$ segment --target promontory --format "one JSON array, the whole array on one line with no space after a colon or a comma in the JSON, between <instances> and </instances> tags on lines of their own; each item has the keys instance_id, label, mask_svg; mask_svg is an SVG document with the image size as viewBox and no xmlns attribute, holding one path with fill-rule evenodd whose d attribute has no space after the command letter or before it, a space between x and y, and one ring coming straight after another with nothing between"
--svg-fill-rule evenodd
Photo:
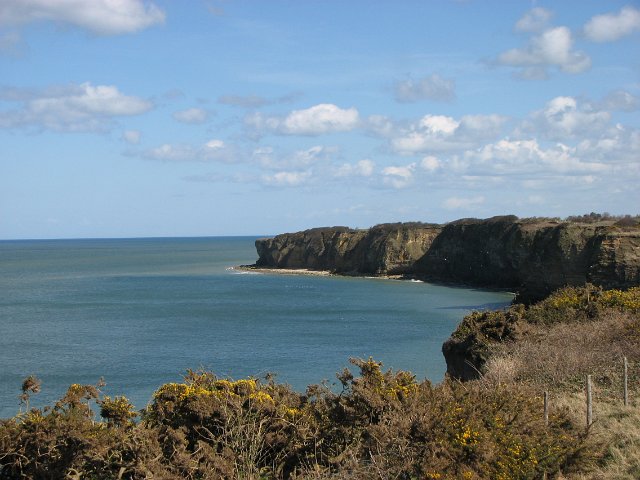
<instances>
[{"instance_id":1,"label":"promontory","mask_svg":"<svg viewBox=\"0 0 640 480\"><path fill-rule=\"evenodd\" d=\"M462 219L447 224L413 223L380 224L369 229L353 229L346 227L328 227L283 234L256 240L258 257L255 268L322 270L344 275L398 275L435 282L455 283L488 288L505 288L517 292L519 301L527 303L544 298L553 291L567 285L582 285L589 283L607 288L625 289L640 284L640 227L636 217L612 217L592 214L565 220L541 218L520 219L515 216L502 216L485 219Z\"/></svg>"}]
</instances>

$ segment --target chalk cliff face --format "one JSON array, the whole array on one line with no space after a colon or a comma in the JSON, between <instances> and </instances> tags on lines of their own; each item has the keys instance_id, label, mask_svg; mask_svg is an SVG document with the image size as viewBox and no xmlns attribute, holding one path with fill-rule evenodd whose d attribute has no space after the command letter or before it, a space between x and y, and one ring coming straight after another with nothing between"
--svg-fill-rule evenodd
<instances>
[{"instance_id":1,"label":"chalk cliff face","mask_svg":"<svg viewBox=\"0 0 640 480\"><path fill-rule=\"evenodd\" d=\"M611 221L592 224L560 222L544 220L519 220L514 215L483 220L465 219L442 226L430 224L412 223L379 225L368 230L353 230L346 227L319 228L255 241L259 257L256 266L273 268L327 270L343 274L408 274L434 281L455 282L486 287L510 288L518 292L521 301L528 302L543 298L555 289L568 285L581 285L588 282L608 288L623 288L640 284L640 227L616 227Z\"/></svg>"}]
</instances>

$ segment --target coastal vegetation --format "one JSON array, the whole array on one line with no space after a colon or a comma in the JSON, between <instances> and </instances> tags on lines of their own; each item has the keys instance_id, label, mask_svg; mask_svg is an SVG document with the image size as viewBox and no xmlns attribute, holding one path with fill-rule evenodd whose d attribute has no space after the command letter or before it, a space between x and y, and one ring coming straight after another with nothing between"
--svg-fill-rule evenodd
<instances>
[{"instance_id":1,"label":"coastal vegetation","mask_svg":"<svg viewBox=\"0 0 640 480\"><path fill-rule=\"evenodd\" d=\"M232 380L207 371L188 371L182 381L159 386L147 407L138 413L124 396L109 398L100 392L102 385L72 385L56 404L43 409L29 408L29 399L43 387L35 376L27 378L22 387L23 410L14 417L0 421L0 478L101 478L126 479L151 478L343 479L354 478L439 479L637 478L640 473L640 439L637 388L640 359L640 288L611 291L589 286L566 288L531 306L515 305L504 311L475 312L466 317L451 338L478 353L477 378L463 383L452 376L438 385L418 380L409 372L386 370L374 359L352 359L356 372L346 369L337 375L339 389L320 384L299 393L269 377ZM595 422L588 427L584 420L583 375L591 374L595 381ZM630 368L631 405L621 405L621 355L627 356ZM543 392L551 399L547 419L543 413Z\"/></svg>"}]
</instances>

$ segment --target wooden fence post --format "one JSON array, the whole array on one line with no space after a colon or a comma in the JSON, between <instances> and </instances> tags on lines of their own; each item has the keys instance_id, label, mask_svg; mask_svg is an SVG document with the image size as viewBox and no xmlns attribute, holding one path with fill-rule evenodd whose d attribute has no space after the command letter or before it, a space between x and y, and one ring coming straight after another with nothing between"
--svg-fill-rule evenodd
<instances>
[{"instance_id":1,"label":"wooden fence post","mask_svg":"<svg viewBox=\"0 0 640 480\"><path fill-rule=\"evenodd\" d=\"M549 422L549 415L548 406L549 408L548 402L549 398L548 397L548 391L544 391L544 421L545 427L548 426Z\"/></svg>"},{"instance_id":2,"label":"wooden fence post","mask_svg":"<svg viewBox=\"0 0 640 480\"><path fill-rule=\"evenodd\" d=\"M592 409L592 384L591 375L587 375L587 427L590 427L592 423L593 418L592 415L593 414Z\"/></svg>"},{"instance_id":3,"label":"wooden fence post","mask_svg":"<svg viewBox=\"0 0 640 480\"><path fill-rule=\"evenodd\" d=\"M623 390L624 406L628 406L628 363L626 355L624 358L624 381L623 386L624 386Z\"/></svg>"}]
</instances>

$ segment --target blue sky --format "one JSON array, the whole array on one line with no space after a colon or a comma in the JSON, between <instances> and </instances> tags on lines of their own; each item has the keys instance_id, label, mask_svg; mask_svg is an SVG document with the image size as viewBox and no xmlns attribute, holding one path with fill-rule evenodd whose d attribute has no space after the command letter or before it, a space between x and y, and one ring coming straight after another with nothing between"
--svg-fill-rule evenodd
<instances>
[{"instance_id":1,"label":"blue sky","mask_svg":"<svg viewBox=\"0 0 640 480\"><path fill-rule=\"evenodd\" d=\"M460 218L512 214L520 216L563 216L592 212L640 214L640 3L631 1L418 1L52 0L1 0L0 5L0 239L271 234L327 225L365 227L384 222L407 221L444 222Z\"/></svg>"}]
</instances>

